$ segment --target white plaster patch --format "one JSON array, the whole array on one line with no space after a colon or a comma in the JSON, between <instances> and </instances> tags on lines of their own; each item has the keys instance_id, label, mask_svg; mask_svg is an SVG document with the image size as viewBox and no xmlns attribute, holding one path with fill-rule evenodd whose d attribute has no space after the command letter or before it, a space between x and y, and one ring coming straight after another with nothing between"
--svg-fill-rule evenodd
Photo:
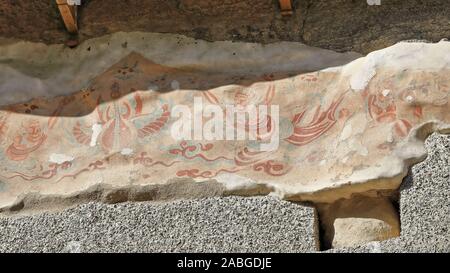
<instances>
[{"instance_id":1,"label":"white plaster patch","mask_svg":"<svg viewBox=\"0 0 450 273\"><path fill-rule=\"evenodd\" d=\"M219 183L223 184L227 191L228 190L236 190L250 188L255 186L256 184L254 180L234 174L230 173L224 173L216 176L215 178Z\"/></svg>"},{"instance_id":2,"label":"white plaster patch","mask_svg":"<svg viewBox=\"0 0 450 273\"><path fill-rule=\"evenodd\" d=\"M361 91L365 89L369 83L372 78L376 75L375 63L374 59L367 56L361 65L356 73L353 74L350 79L350 85L353 90L357 91Z\"/></svg>"},{"instance_id":3,"label":"white plaster patch","mask_svg":"<svg viewBox=\"0 0 450 273\"><path fill-rule=\"evenodd\" d=\"M101 124L95 123L97 124L92 125L92 133L91 137L90 146L92 147L96 146L98 137L100 134L102 130L102 128Z\"/></svg>"},{"instance_id":4,"label":"white plaster patch","mask_svg":"<svg viewBox=\"0 0 450 273\"><path fill-rule=\"evenodd\" d=\"M50 155L49 162L59 164L61 164L65 162L70 162L74 160L74 157L63 154L58 154L54 153Z\"/></svg>"},{"instance_id":5,"label":"white plaster patch","mask_svg":"<svg viewBox=\"0 0 450 273\"><path fill-rule=\"evenodd\" d=\"M352 133L352 126L351 124L347 124L342 131L340 138L341 141L344 140L348 139L351 135Z\"/></svg>"},{"instance_id":6,"label":"white plaster patch","mask_svg":"<svg viewBox=\"0 0 450 273\"><path fill-rule=\"evenodd\" d=\"M338 66L336 67L332 67L326 68L320 71L326 72L335 73L341 72L342 70L342 66Z\"/></svg>"},{"instance_id":7,"label":"white plaster patch","mask_svg":"<svg viewBox=\"0 0 450 273\"><path fill-rule=\"evenodd\" d=\"M129 148L124 148L121 150L121 154L127 156L133 154L134 150L133 152L133 149Z\"/></svg>"},{"instance_id":8,"label":"white plaster patch","mask_svg":"<svg viewBox=\"0 0 450 273\"><path fill-rule=\"evenodd\" d=\"M386 97L390 94L391 90L387 89L386 89L382 91L383 96Z\"/></svg>"},{"instance_id":9,"label":"white plaster patch","mask_svg":"<svg viewBox=\"0 0 450 273\"><path fill-rule=\"evenodd\" d=\"M407 96L406 99L408 103L412 103L414 100L415 99L411 96Z\"/></svg>"}]
</instances>

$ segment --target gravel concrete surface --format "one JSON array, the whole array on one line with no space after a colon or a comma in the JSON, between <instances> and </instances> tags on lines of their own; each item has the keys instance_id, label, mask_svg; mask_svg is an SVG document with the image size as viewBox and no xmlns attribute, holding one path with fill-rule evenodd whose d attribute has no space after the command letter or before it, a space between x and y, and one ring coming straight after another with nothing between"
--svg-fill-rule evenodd
<instances>
[{"instance_id":1,"label":"gravel concrete surface","mask_svg":"<svg viewBox=\"0 0 450 273\"><path fill-rule=\"evenodd\" d=\"M186 200L164 203L124 203L112 205L97 203L88 203L53 214L47 213L25 217L0 219L0 252L298 252L310 252L316 250L314 209L270 197L227 197Z\"/></svg>"}]
</instances>

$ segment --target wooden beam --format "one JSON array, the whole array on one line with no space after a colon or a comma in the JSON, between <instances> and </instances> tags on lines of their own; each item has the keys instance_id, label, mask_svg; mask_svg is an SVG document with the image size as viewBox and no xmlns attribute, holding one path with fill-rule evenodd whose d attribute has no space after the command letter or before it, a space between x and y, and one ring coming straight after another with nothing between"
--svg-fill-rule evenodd
<instances>
[{"instance_id":1,"label":"wooden beam","mask_svg":"<svg viewBox=\"0 0 450 273\"><path fill-rule=\"evenodd\" d=\"M281 11L281 14L284 16L292 15L293 13L292 4L292 0L279 0L280 7Z\"/></svg>"},{"instance_id":2,"label":"wooden beam","mask_svg":"<svg viewBox=\"0 0 450 273\"><path fill-rule=\"evenodd\" d=\"M77 33L78 31L77 18L77 6L75 5L69 5L66 0L56 0L56 2L67 30L71 33Z\"/></svg>"}]
</instances>

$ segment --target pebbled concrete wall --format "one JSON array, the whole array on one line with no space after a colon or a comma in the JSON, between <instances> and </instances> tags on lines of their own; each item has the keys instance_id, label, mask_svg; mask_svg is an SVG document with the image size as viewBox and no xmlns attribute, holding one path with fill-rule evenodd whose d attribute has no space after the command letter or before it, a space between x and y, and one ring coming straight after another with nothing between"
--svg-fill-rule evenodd
<instances>
[{"instance_id":1,"label":"pebbled concrete wall","mask_svg":"<svg viewBox=\"0 0 450 273\"><path fill-rule=\"evenodd\" d=\"M309 252L317 250L316 225L313 208L306 207L271 197L228 197L226 198L211 198L192 200L183 200L166 203L124 203L113 205L90 203L82 205L56 213L44 213L39 215L0 219L0 252L299 252Z\"/></svg>"}]
</instances>

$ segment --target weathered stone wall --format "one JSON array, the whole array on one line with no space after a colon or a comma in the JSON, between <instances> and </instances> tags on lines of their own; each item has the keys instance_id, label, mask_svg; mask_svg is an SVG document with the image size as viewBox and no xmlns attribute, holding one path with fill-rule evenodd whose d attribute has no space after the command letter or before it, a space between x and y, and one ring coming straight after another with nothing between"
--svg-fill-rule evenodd
<instances>
[{"instance_id":1,"label":"weathered stone wall","mask_svg":"<svg viewBox=\"0 0 450 273\"><path fill-rule=\"evenodd\" d=\"M4 105L26 101L34 98L44 96L48 97L70 94L86 87L91 80L131 53L136 52L158 64L185 70L192 70L226 74L301 73L315 71L331 67L344 65L362 56L355 52L339 53L328 50L306 46L300 43L288 42L283 42L266 45L250 43L234 43L229 41L219 42L208 42L194 39L179 35L137 32L129 33L119 32L86 41L75 49L70 49L61 44L51 45L6 39L0 38L0 105Z\"/></svg>"},{"instance_id":2,"label":"weathered stone wall","mask_svg":"<svg viewBox=\"0 0 450 273\"><path fill-rule=\"evenodd\" d=\"M119 31L139 31L181 34L199 39L210 40L227 40L266 43L281 41L294 41L303 42L309 45L340 51L353 51L364 53L390 46L402 40L415 39L424 39L436 42L443 38L450 38L449 16L450 12L450 2L446 0L408 0L382 0L381 6L369 6L366 0L294 0L295 11L293 16L282 18L276 0L169 0L165 1L149 0L109 1L91 0L86 2L80 13L80 41ZM0 3L0 36L49 43L63 43L68 37L54 1L28 0L5 0Z\"/></svg>"}]
</instances>

